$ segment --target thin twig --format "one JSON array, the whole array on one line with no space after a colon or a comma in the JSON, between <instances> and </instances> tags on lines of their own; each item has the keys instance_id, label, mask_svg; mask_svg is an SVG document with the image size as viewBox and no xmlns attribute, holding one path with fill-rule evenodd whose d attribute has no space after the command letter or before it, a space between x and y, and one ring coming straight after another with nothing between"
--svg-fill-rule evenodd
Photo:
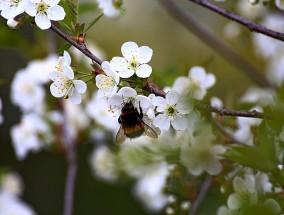
<instances>
[{"instance_id":1,"label":"thin twig","mask_svg":"<svg viewBox=\"0 0 284 215\"><path fill-rule=\"evenodd\" d=\"M66 155L68 170L67 168L67 173L65 185L65 189L64 208L64 215L72 215L73 213L74 190L75 186L75 182L77 170L76 153L75 147L75 143L74 141L70 141L72 142L66 144Z\"/></svg>"},{"instance_id":2,"label":"thin twig","mask_svg":"<svg viewBox=\"0 0 284 215\"><path fill-rule=\"evenodd\" d=\"M211 3L206 0L188 0L204 7L221 15L236 22L237 22L242 25L249 29L251 31L263 34L265 35L281 41L284 41L284 33L277 32L259 24L257 24L240 16L233 13L225 10Z\"/></svg>"},{"instance_id":3,"label":"thin twig","mask_svg":"<svg viewBox=\"0 0 284 215\"><path fill-rule=\"evenodd\" d=\"M200 25L192 15L183 7L179 5L173 0L158 0L159 3L175 18L196 36L206 44L230 62L240 69L240 71L247 75L251 80L255 82L261 86L269 87L273 87L264 77L260 71L259 71L253 66L244 58L230 47L230 46L225 43L217 37L210 31L206 28Z\"/></svg>"},{"instance_id":4,"label":"thin twig","mask_svg":"<svg viewBox=\"0 0 284 215\"><path fill-rule=\"evenodd\" d=\"M189 215L195 215L199 207L203 201L211 185L212 181L212 177L208 175L207 177L202 184L198 195L196 199L192 205L190 211L189 210Z\"/></svg>"},{"instance_id":5,"label":"thin twig","mask_svg":"<svg viewBox=\"0 0 284 215\"><path fill-rule=\"evenodd\" d=\"M101 59L100 59L89 51L85 45L81 45L76 42L73 40L58 28L53 24L52 24L50 29L52 30L62 38L75 47L84 54L92 60L101 65L102 61Z\"/></svg>"},{"instance_id":6,"label":"thin twig","mask_svg":"<svg viewBox=\"0 0 284 215\"><path fill-rule=\"evenodd\" d=\"M199 107L208 111L217 113L221 116L233 116L242 117L257 118L261 118L261 119L265 117L265 114L257 111L255 110L249 111L245 111L231 110L215 107L208 105L204 105L206 104L199 103L198 106Z\"/></svg>"}]
</instances>

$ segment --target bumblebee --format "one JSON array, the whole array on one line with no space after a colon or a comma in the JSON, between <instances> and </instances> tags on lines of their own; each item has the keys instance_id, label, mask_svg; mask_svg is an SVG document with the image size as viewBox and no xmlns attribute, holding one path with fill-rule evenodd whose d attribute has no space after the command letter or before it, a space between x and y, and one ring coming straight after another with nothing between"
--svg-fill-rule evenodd
<instances>
[{"instance_id":1,"label":"bumblebee","mask_svg":"<svg viewBox=\"0 0 284 215\"><path fill-rule=\"evenodd\" d=\"M135 138L139 137L144 134L152 138L157 138L158 136L156 132L142 120L143 116L142 108L141 107L139 103L139 113L138 111L131 101L130 101L126 103L125 103L123 107L122 106L121 114L118 119L118 121L121 125L116 136L116 143L119 144L123 143L125 141L126 137L131 138Z\"/></svg>"}]
</instances>

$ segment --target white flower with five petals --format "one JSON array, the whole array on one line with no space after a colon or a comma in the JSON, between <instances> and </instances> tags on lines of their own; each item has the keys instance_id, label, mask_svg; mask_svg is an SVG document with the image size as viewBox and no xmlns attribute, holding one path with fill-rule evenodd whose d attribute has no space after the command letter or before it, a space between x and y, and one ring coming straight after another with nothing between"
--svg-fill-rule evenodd
<instances>
[{"instance_id":1,"label":"white flower with five petals","mask_svg":"<svg viewBox=\"0 0 284 215\"><path fill-rule=\"evenodd\" d=\"M141 78L145 78L149 77L152 72L152 68L147 63L151 60L153 52L153 50L147 46L138 47L137 43L131 42L127 42L122 45L121 50L123 57L113 57L110 63L115 70L118 71L119 76L122 78L128 78L135 74L135 72L137 76Z\"/></svg>"},{"instance_id":2,"label":"white flower with five petals","mask_svg":"<svg viewBox=\"0 0 284 215\"><path fill-rule=\"evenodd\" d=\"M192 104L181 98L179 98L179 94L175 91L169 91L166 96L166 98L159 97L159 96L154 98L153 100L153 104L157 106L157 111L161 113L154 118L153 123L154 125L162 130L168 130L170 127L171 124L175 130L183 130L186 128L187 124L187 120L185 117L185 115L191 112L193 108L193 104Z\"/></svg>"},{"instance_id":3,"label":"white flower with five petals","mask_svg":"<svg viewBox=\"0 0 284 215\"><path fill-rule=\"evenodd\" d=\"M66 14L63 8L60 6L58 4L60 0L31 0L27 5L25 10L27 14L28 14L33 17L35 17L35 22L38 27L43 30L49 29L51 26L51 20L56 21L58 21L63 20Z\"/></svg>"},{"instance_id":4,"label":"white flower with five petals","mask_svg":"<svg viewBox=\"0 0 284 215\"><path fill-rule=\"evenodd\" d=\"M211 73L207 74L204 68L199 66L195 66L194 68L193 66L189 72L188 77L180 77L176 79L173 85L173 90L175 90L180 93L188 93L194 98L198 100L202 100L205 97L207 89L211 87L215 84L216 80L215 76Z\"/></svg>"},{"instance_id":5,"label":"white flower with five petals","mask_svg":"<svg viewBox=\"0 0 284 215\"><path fill-rule=\"evenodd\" d=\"M108 97L117 92L118 88L117 85L119 84L120 78L116 71L114 71L109 62L105 61L104 61L101 66L105 73L105 76L104 74L100 74L96 76L96 84L99 89L98 92L99 97Z\"/></svg>"},{"instance_id":6,"label":"white flower with five petals","mask_svg":"<svg viewBox=\"0 0 284 215\"><path fill-rule=\"evenodd\" d=\"M11 19L24 12L25 10L25 6L27 2L27 0L1 0L0 2L0 6L1 16L2 16L6 19Z\"/></svg>"},{"instance_id":7,"label":"white flower with five petals","mask_svg":"<svg viewBox=\"0 0 284 215\"><path fill-rule=\"evenodd\" d=\"M55 71L51 72L49 76L52 81L54 81L51 85L50 87L51 93L53 96L58 98L63 97L66 99L69 98L73 104L80 104L81 102L81 94L85 92L87 88L86 84L81 80L74 80L74 73L71 67L63 64L62 68L62 72Z\"/></svg>"}]
</instances>

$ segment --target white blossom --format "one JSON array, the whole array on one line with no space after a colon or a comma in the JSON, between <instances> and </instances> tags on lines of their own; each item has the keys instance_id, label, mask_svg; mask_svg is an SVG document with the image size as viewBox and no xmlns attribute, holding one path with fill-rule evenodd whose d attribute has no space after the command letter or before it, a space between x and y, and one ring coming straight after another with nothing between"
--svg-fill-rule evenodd
<instances>
[{"instance_id":1,"label":"white blossom","mask_svg":"<svg viewBox=\"0 0 284 215\"><path fill-rule=\"evenodd\" d=\"M175 90L181 94L181 93L185 94L187 93L197 100L202 100L205 96L208 88L212 87L215 83L216 79L214 75L210 73L206 74L206 72L204 68L199 66L196 66L191 68L189 72L188 77L180 77L176 79L173 85L173 90Z\"/></svg>"},{"instance_id":2,"label":"white blossom","mask_svg":"<svg viewBox=\"0 0 284 215\"><path fill-rule=\"evenodd\" d=\"M60 0L32 0L34 1L29 1L25 9L26 13L33 17L35 17L35 22L37 26L43 30L47 29L51 27L51 20L54 21L58 21L63 20L66 14L63 8L64 7L59 6L58 4Z\"/></svg>"},{"instance_id":3,"label":"white blossom","mask_svg":"<svg viewBox=\"0 0 284 215\"><path fill-rule=\"evenodd\" d=\"M276 92L271 89L264 89L256 87L249 87L244 94L240 99L240 102L244 102L258 104L264 106L270 105L274 103L274 99L275 93Z\"/></svg>"},{"instance_id":4,"label":"white blossom","mask_svg":"<svg viewBox=\"0 0 284 215\"><path fill-rule=\"evenodd\" d=\"M187 114L191 112L193 108L193 104L192 104L183 98L179 98L179 94L175 91L171 91L166 94L166 98L159 97L159 96L153 99L153 104L157 106L157 110L160 114L157 115L153 121L153 124L157 127L162 130L168 130L170 127L171 124L175 130L183 130L186 128L187 124L187 120L185 116Z\"/></svg>"},{"instance_id":5,"label":"white blossom","mask_svg":"<svg viewBox=\"0 0 284 215\"><path fill-rule=\"evenodd\" d=\"M96 0L98 4L98 6L107 17L114 18L118 18L121 14L122 7L121 9L122 4L122 0Z\"/></svg>"},{"instance_id":6,"label":"white blossom","mask_svg":"<svg viewBox=\"0 0 284 215\"><path fill-rule=\"evenodd\" d=\"M24 159L29 151L39 151L44 145L43 138L42 140L39 136L40 133L42 136L42 138L48 137L49 132L50 134L49 128L46 123L41 117L34 113L28 113L30 114L23 115L20 124L16 125L12 127L11 132L12 141L16 154L17 158L20 160Z\"/></svg>"},{"instance_id":7,"label":"white blossom","mask_svg":"<svg viewBox=\"0 0 284 215\"><path fill-rule=\"evenodd\" d=\"M275 0L275 4L279 9L284 10L284 1L282 0Z\"/></svg>"},{"instance_id":8,"label":"white blossom","mask_svg":"<svg viewBox=\"0 0 284 215\"><path fill-rule=\"evenodd\" d=\"M8 19L7 20L7 26L12 29L18 29L20 26L21 24L22 23L14 18L10 18Z\"/></svg>"},{"instance_id":9,"label":"white blossom","mask_svg":"<svg viewBox=\"0 0 284 215\"><path fill-rule=\"evenodd\" d=\"M168 165L164 163L161 163L157 168L147 173L141 178L137 181L137 183L135 187L135 194L145 205L148 210L152 211L156 211L160 210L165 206L167 202L167 198L163 192L163 189L165 185L167 176L168 176Z\"/></svg>"},{"instance_id":10,"label":"white blossom","mask_svg":"<svg viewBox=\"0 0 284 215\"><path fill-rule=\"evenodd\" d=\"M90 101L87 102L86 107L86 111L89 116L105 128L114 132L118 132L117 131L119 127L119 124L117 120L118 119L114 117L115 113L112 113L110 109L110 105L108 103L106 99L102 98L99 97L97 93L94 93Z\"/></svg>"},{"instance_id":11,"label":"white blossom","mask_svg":"<svg viewBox=\"0 0 284 215\"><path fill-rule=\"evenodd\" d=\"M23 202L16 196L8 192L0 191L0 214L3 215L35 215L35 213L31 207L27 204Z\"/></svg>"},{"instance_id":12,"label":"white blossom","mask_svg":"<svg viewBox=\"0 0 284 215\"><path fill-rule=\"evenodd\" d=\"M0 6L1 16L2 16L6 19L11 19L24 12L26 6L27 0L1 0L0 2Z\"/></svg>"},{"instance_id":13,"label":"white blossom","mask_svg":"<svg viewBox=\"0 0 284 215\"><path fill-rule=\"evenodd\" d=\"M60 98L60 97L64 97L65 99L69 98L73 104L80 104L82 99L81 94L86 92L87 87L85 83L81 80L74 80L74 73L72 69L69 65L63 63L62 68L62 72L60 71L54 71L49 74L49 77L53 82L50 87L51 94L55 97Z\"/></svg>"},{"instance_id":14,"label":"white blossom","mask_svg":"<svg viewBox=\"0 0 284 215\"><path fill-rule=\"evenodd\" d=\"M219 174L222 170L222 166L219 160L221 159L220 155L226 151L224 147L220 145L211 145L214 138L212 131L209 127L204 126L202 130L198 135L191 140L191 145L183 145L181 152L181 162L187 167L189 172L194 175L199 175L205 171L211 175L215 175Z\"/></svg>"},{"instance_id":15,"label":"white blossom","mask_svg":"<svg viewBox=\"0 0 284 215\"><path fill-rule=\"evenodd\" d=\"M150 76L152 72L152 68L147 63L151 60L153 52L153 50L147 46L138 47L138 45L134 42L127 42L122 45L121 50L123 57L113 57L110 63L115 70L118 71L119 76L122 78L128 78L135 74L139 77L142 78L146 78Z\"/></svg>"},{"instance_id":16,"label":"white blossom","mask_svg":"<svg viewBox=\"0 0 284 215\"><path fill-rule=\"evenodd\" d=\"M100 178L108 181L111 182L115 181L118 177L118 172L116 168L115 155L105 146L101 145L101 146L96 147L89 159L93 172L94 175Z\"/></svg>"},{"instance_id":17,"label":"white blossom","mask_svg":"<svg viewBox=\"0 0 284 215\"><path fill-rule=\"evenodd\" d=\"M11 173L5 174L5 175L1 177L1 191L7 192L16 196L18 196L22 194L23 188L23 183L20 177L17 173L13 172Z\"/></svg>"},{"instance_id":18,"label":"white blossom","mask_svg":"<svg viewBox=\"0 0 284 215\"><path fill-rule=\"evenodd\" d=\"M233 181L233 186L235 193L231 194L228 199L227 204L228 204L228 208L233 209L238 209L248 204L253 204L257 203L258 199L257 190L256 192L255 185L255 179L253 175L247 174L243 178L236 176Z\"/></svg>"},{"instance_id":19,"label":"white blossom","mask_svg":"<svg viewBox=\"0 0 284 215\"><path fill-rule=\"evenodd\" d=\"M102 68L105 73L106 74L100 74L96 76L96 84L99 89L98 92L99 97L108 97L117 92L118 88L118 83L119 85L120 78L116 71L114 70L113 69L110 63L106 61L104 61L101 65Z\"/></svg>"},{"instance_id":20,"label":"white blossom","mask_svg":"<svg viewBox=\"0 0 284 215\"><path fill-rule=\"evenodd\" d=\"M11 97L12 103L20 107L22 111L26 112L29 111L34 111L38 110L42 107L44 98L45 96L45 92L43 88L39 83L37 79L26 69L22 69L24 70L19 70L16 74L12 82Z\"/></svg>"}]
</instances>

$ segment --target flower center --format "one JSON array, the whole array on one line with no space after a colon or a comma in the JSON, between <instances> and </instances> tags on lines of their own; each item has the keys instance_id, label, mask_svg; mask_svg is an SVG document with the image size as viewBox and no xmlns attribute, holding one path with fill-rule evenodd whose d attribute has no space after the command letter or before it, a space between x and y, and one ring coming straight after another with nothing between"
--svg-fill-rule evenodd
<instances>
[{"instance_id":1,"label":"flower center","mask_svg":"<svg viewBox=\"0 0 284 215\"><path fill-rule=\"evenodd\" d=\"M54 67L58 70L56 71L62 72L63 71L62 68L63 58L61 57L60 56L58 62L57 66Z\"/></svg>"},{"instance_id":2,"label":"flower center","mask_svg":"<svg viewBox=\"0 0 284 215\"><path fill-rule=\"evenodd\" d=\"M73 94L75 86L73 80L69 79L66 79L64 82L64 89L65 89L67 90L65 94L64 99L70 98L69 97Z\"/></svg>"},{"instance_id":3,"label":"flower center","mask_svg":"<svg viewBox=\"0 0 284 215\"><path fill-rule=\"evenodd\" d=\"M131 69L135 71L136 71L136 70L139 65L139 64L134 58L133 60L129 62L129 69Z\"/></svg>"},{"instance_id":4,"label":"flower center","mask_svg":"<svg viewBox=\"0 0 284 215\"><path fill-rule=\"evenodd\" d=\"M114 79L114 78L106 76L106 77L103 82L102 84L102 88L114 87L116 84L115 80Z\"/></svg>"},{"instance_id":5,"label":"flower center","mask_svg":"<svg viewBox=\"0 0 284 215\"><path fill-rule=\"evenodd\" d=\"M172 116L176 115L178 111L177 110L176 106L174 105L170 105L169 106L168 105L166 109L166 113L168 116Z\"/></svg>"},{"instance_id":6,"label":"flower center","mask_svg":"<svg viewBox=\"0 0 284 215\"><path fill-rule=\"evenodd\" d=\"M121 8L121 7L123 3L123 1L121 0L112 0L112 3L114 7L118 9Z\"/></svg>"},{"instance_id":7,"label":"flower center","mask_svg":"<svg viewBox=\"0 0 284 215\"><path fill-rule=\"evenodd\" d=\"M37 4L36 5L38 15L39 14L46 14L46 12L50 6L44 2L42 1Z\"/></svg>"},{"instance_id":8,"label":"flower center","mask_svg":"<svg viewBox=\"0 0 284 215\"><path fill-rule=\"evenodd\" d=\"M22 0L10 0L11 6L17 7Z\"/></svg>"}]
</instances>

